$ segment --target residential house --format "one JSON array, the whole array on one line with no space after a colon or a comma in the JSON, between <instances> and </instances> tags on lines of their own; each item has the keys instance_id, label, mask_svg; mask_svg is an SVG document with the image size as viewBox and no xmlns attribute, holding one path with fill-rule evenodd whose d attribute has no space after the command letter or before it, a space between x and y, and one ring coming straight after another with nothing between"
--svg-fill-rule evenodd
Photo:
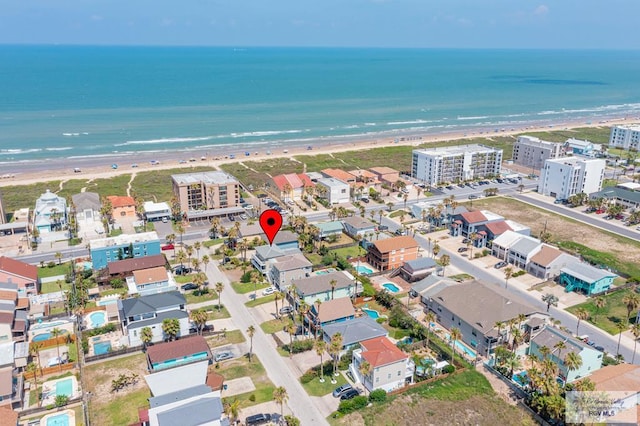
<instances>
[{"instance_id":1,"label":"residential house","mask_svg":"<svg viewBox=\"0 0 640 426\"><path fill-rule=\"evenodd\" d=\"M130 275L135 271L152 268L161 267L167 267L167 261L164 254L158 254L136 258L131 258L109 262L107 266L107 271L110 278L119 277L126 278L126 276Z\"/></svg>"},{"instance_id":2,"label":"residential house","mask_svg":"<svg viewBox=\"0 0 640 426\"><path fill-rule=\"evenodd\" d=\"M475 210L453 215L453 220L450 226L450 233L454 236L462 236L466 238L470 238L472 234L476 233L476 237L473 243L475 247L484 247L487 241L486 235L487 237L486 230L484 233L484 226L490 223L504 221L503 217L494 213L485 210L481 211Z\"/></svg>"},{"instance_id":3,"label":"residential house","mask_svg":"<svg viewBox=\"0 0 640 426\"><path fill-rule=\"evenodd\" d=\"M269 262L273 259L288 255L297 254L302 252L297 247L293 249L283 249L274 244L275 245L267 245L257 246L254 253L251 258L251 262L254 267L265 276L269 273Z\"/></svg>"},{"instance_id":4,"label":"residential house","mask_svg":"<svg viewBox=\"0 0 640 426\"><path fill-rule=\"evenodd\" d=\"M106 268L109 263L129 258L139 258L147 256L161 254L160 241L156 232L145 232L147 233L129 234L122 234L117 236L91 240L89 243L89 247L93 268L95 270Z\"/></svg>"},{"instance_id":5,"label":"residential house","mask_svg":"<svg viewBox=\"0 0 640 426\"><path fill-rule=\"evenodd\" d=\"M4 256L0 256L0 282L12 283L18 285L18 295L20 298L38 294L39 280L37 267L21 261Z\"/></svg>"},{"instance_id":6,"label":"residential house","mask_svg":"<svg viewBox=\"0 0 640 426\"><path fill-rule=\"evenodd\" d=\"M72 196L73 206L75 213L77 223L80 229L86 228L104 232L104 228L101 219L101 204L99 194L92 192L81 192Z\"/></svg>"},{"instance_id":7,"label":"residential house","mask_svg":"<svg viewBox=\"0 0 640 426\"><path fill-rule=\"evenodd\" d=\"M349 321L355 318L355 310L352 302L350 298L339 298L324 302L319 306L316 304L311 305L309 313L309 320L314 324L319 324L319 326L323 328L327 325L339 322Z\"/></svg>"},{"instance_id":8,"label":"residential house","mask_svg":"<svg viewBox=\"0 0 640 426\"><path fill-rule=\"evenodd\" d=\"M172 216L171 208L168 203L164 202L156 202L148 201L143 203L144 216L146 220L151 222L155 221L170 220Z\"/></svg>"},{"instance_id":9,"label":"residential house","mask_svg":"<svg viewBox=\"0 0 640 426\"><path fill-rule=\"evenodd\" d=\"M413 282L421 280L434 272L438 266L434 258L424 257L408 261L403 264L400 269L400 274L402 278L409 282Z\"/></svg>"},{"instance_id":10,"label":"residential house","mask_svg":"<svg viewBox=\"0 0 640 426\"><path fill-rule=\"evenodd\" d=\"M518 165L531 168L533 170L540 170L547 159L555 159L563 156L563 144L545 141L533 136L522 135L518 137L513 150L513 162Z\"/></svg>"},{"instance_id":11,"label":"residential house","mask_svg":"<svg viewBox=\"0 0 640 426\"><path fill-rule=\"evenodd\" d=\"M368 170L360 169L350 170L349 169L348 173L356 177L356 181L363 184L368 185L374 186L380 183L379 178L378 180L378 175Z\"/></svg>"},{"instance_id":12,"label":"residential house","mask_svg":"<svg viewBox=\"0 0 640 426\"><path fill-rule=\"evenodd\" d=\"M512 231L522 235L529 236L530 234L530 228L524 225L518 223L508 219L506 220L501 220L490 222L480 226L481 231L478 231L478 235L484 240L484 246L486 246L507 231ZM478 247L482 247L479 240Z\"/></svg>"},{"instance_id":13,"label":"residential house","mask_svg":"<svg viewBox=\"0 0 640 426\"><path fill-rule=\"evenodd\" d=\"M172 175L173 193L179 201L182 214L189 220L208 219L214 217L233 215L245 212L240 203L240 183L236 178L222 171L209 171L207 172L200 172Z\"/></svg>"},{"instance_id":14,"label":"residential house","mask_svg":"<svg viewBox=\"0 0 640 426\"><path fill-rule=\"evenodd\" d=\"M108 196L106 197L111 207L111 213L112 217L117 218L124 217L135 218L137 217L136 208L136 203L134 198L129 196Z\"/></svg>"},{"instance_id":15,"label":"residential house","mask_svg":"<svg viewBox=\"0 0 640 426\"><path fill-rule=\"evenodd\" d=\"M359 216L350 216L343 219L342 218L342 222L344 227L344 232L351 237L358 240L360 239L364 239L367 234L373 234L376 229L376 225L370 221L363 218Z\"/></svg>"},{"instance_id":16,"label":"residential house","mask_svg":"<svg viewBox=\"0 0 640 426\"><path fill-rule=\"evenodd\" d=\"M589 198L593 200L596 199L605 199L608 204L620 204L625 208L636 209L640 209L640 191L627 188L617 184L615 187L607 187L599 191L589 194Z\"/></svg>"},{"instance_id":17,"label":"residential house","mask_svg":"<svg viewBox=\"0 0 640 426\"><path fill-rule=\"evenodd\" d=\"M118 300L118 304L119 316L123 334L128 337L130 346L137 346L142 345L142 341L140 337L142 328L148 327L152 330L153 336L152 343L163 341L166 337L163 331L162 326L163 320L173 318L178 319L180 326L180 331L177 337L187 336L189 333L189 316L186 310L186 299L177 291L150 295L122 300Z\"/></svg>"},{"instance_id":18,"label":"residential house","mask_svg":"<svg viewBox=\"0 0 640 426\"><path fill-rule=\"evenodd\" d=\"M21 342L26 340L27 332L29 325L27 311L22 309L18 310L15 302L11 300L0 300L0 343L12 341Z\"/></svg>"},{"instance_id":19,"label":"residential house","mask_svg":"<svg viewBox=\"0 0 640 426\"><path fill-rule=\"evenodd\" d=\"M461 340L473 349L473 352L465 350L465 354L470 358L475 358L477 353L489 356L497 344L507 339L508 331L506 326L498 330L496 326L497 322L506 323L522 315L526 318L524 322L516 324L522 329L524 335L528 335L540 327L548 315L540 312L521 298L498 286L490 285L476 281L452 285L435 285L426 291L421 292L421 299L426 302L426 311L434 312L437 317L437 322L447 329L455 327L461 330Z\"/></svg>"},{"instance_id":20,"label":"residential house","mask_svg":"<svg viewBox=\"0 0 640 426\"><path fill-rule=\"evenodd\" d=\"M338 204L350 202L350 189L349 184L334 178L322 178L317 181L317 186L323 189L317 189L316 192L320 197L326 199L331 204Z\"/></svg>"},{"instance_id":21,"label":"residential house","mask_svg":"<svg viewBox=\"0 0 640 426\"><path fill-rule=\"evenodd\" d=\"M267 276L270 283L276 287L280 292L285 292L295 280L307 277L311 274L313 265L302 253L278 257L270 260L269 263Z\"/></svg>"},{"instance_id":22,"label":"residential house","mask_svg":"<svg viewBox=\"0 0 640 426\"><path fill-rule=\"evenodd\" d=\"M568 199L570 196L581 193L590 194L601 190L604 177L604 172L606 164L605 159L594 159L575 157L566 157L546 161L541 172L538 188L538 192L543 195L553 197L557 199Z\"/></svg>"},{"instance_id":23,"label":"residential house","mask_svg":"<svg viewBox=\"0 0 640 426\"><path fill-rule=\"evenodd\" d=\"M598 294L609 290L613 285L614 279L619 276L605 269L596 268L586 263L577 261L568 264L560 269L560 273L559 284L565 286L565 292L575 291L589 296Z\"/></svg>"},{"instance_id":24,"label":"residential house","mask_svg":"<svg viewBox=\"0 0 640 426\"><path fill-rule=\"evenodd\" d=\"M416 203L411 206L411 213L414 218L420 219L424 222L428 222L433 226L440 226L447 225L457 216L468 211L466 207L460 205L453 208L450 206L443 206L437 203L424 201L422 202Z\"/></svg>"},{"instance_id":25,"label":"residential house","mask_svg":"<svg viewBox=\"0 0 640 426\"><path fill-rule=\"evenodd\" d=\"M507 262L514 265L519 268L525 269L534 255L540 251L542 244L537 238L522 235L516 242L510 246L509 252L507 258Z\"/></svg>"},{"instance_id":26,"label":"residential house","mask_svg":"<svg viewBox=\"0 0 640 426\"><path fill-rule=\"evenodd\" d=\"M374 167L369 169L370 172L377 176L377 180L382 183L385 183L389 185L395 185L400 179L400 172L392 168L384 166L379 167Z\"/></svg>"},{"instance_id":27,"label":"residential house","mask_svg":"<svg viewBox=\"0 0 640 426\"><path fill-rule=\"evenodd\" d=\"M375 268L381 271L391 270L399 267L408 261L417 259L419 245L415 239L409 236L399 236L373 242L369 247L367 255L367 262Z\"/></svg>"},{"instance_id":28,"label":"residential house","mask_svg":"<svg viewBox=\"0 0 640 426\"><path fill-rule=\"evenodd\" d=\"M367 315L348 320L325 325L322 329L323 336L323 340L329 344L332 338L336 333L340 333L343 341L343 346L339 356L341 356L350 350L356 348L362 341L387 336L388 332L383 326L379 324L372 318ZM321 305L320 310L323 310Z\"/></svg>"},{"instance_id":29,"label":"residential house","mask_svg":"<svg viewBox=\"0 0 640 426\"><path fill-rule=\"evenodd\" d=\"M411 286L410 295L412 297L420 297L421 304L427 309L429 305L430 296L449 286L458 284L458 282L448 278L442 277L436 274L432 274L415 283Z\"/></svg>"},{"instance_id":30,"label":"residential house","mask_svg":"<svg viewBox=\"0 0 640 426\"><path fill-rule=\"evenodd\" d=\"M0 408L14 409L18 409L22 408L22 404L24 393L23 375L19 373L14 360L15 354L14 350L15 346L14 342L7 342L5 343L0 343ZM2 410L0 413L4 413Z\"/></svg>"},{"instance_id":31,"label":"residential house","mask_svg":"<svg viewBox=\"0 0 640 426\"><path fill-rule=\"evenodd\" d=\"M273 245L283 250L294 250L299 249L299 235L290 231L282 230L278 232L273 241ZM267 241L266 236L264 236L263 240Z\"/></svg>"},{"instance_id":32,"label":"residential house","mask_svg":"<svg viewBox=\"0 0 640 426\"><path fill-rule=\"evenodd\" d=\"M383 389L387 392L402 388L407 384L412 384L414 368L413 361L409 360L409 355L401 350L384 336L360 342L361 348L354 350L352 354L352 362L350 366L350 370L354 377L367 388L369 392L379 389ZM360 365L366 361L371 367L371 372L364 377L360 371Z\"/></svg>"},{"instance_id":33,"label":"residential house","mask_svg":"<svg viewBox=\"0 0 640 426\"><path fill-rule=\"evenodd\" d=\"M0 282L0 302L8 302L12 303L15 307L15 309L26 311L28 311L30 307L30 302L28 297L20 297L17 284L10 282Z\"/></svg>"},{"instance_id":34,"label":"residential house","mask_svg":"<svg viewBox=\"0 0 640 426\"><path fill-rule=\"evenodd\" d=\"M154 294L175 291L179 288L178 287L171 273L163 266L133 271L132 275L127 277L126 280L129 295L140 295L144 296Z\"/></svg>"},{"instance_id":35,"label":"residential house","mask_svg":"<svg viewBox=\"0 0 640 426\"><path fill-rule=\"evenodd\" d=\"M348 172L340 169L329 168L321 170L322 175L328 178L332 178L339 181L347 183L350 186L354 186L356 182L356 177Z\"/></svg>"},{"instance_id":36,"label":"residential house","mask_svg":"<svg viewBox=\"0 0 640 426\"><path fill-rule=\"evenodd\" d=\"M327 222L317 223L315 225L319 231L318 237L320 240L324 240L333 235L340 236L343 232L343 223L340 221L331 221Z\"/></svg>"},{"instance_id":37,"label":"residential house","mask_svg":"<svg viewBox=\"0 0 640 426\"><path fill-rule=\"evenodd\" d=\"M211 362L212 356L210 348L205 338L201 336L190 336L179 340L160 343L150 346L146 350L147 363L149 371L157 371L175 367L205 360Z\"/></svg>"},{"instance_id":38,"label":"residential house","mask_svg":"<svg viewBox=\"0 0 640 426\"><path fill-rule=\"evenodd\" d=\"M285 201L290 200L301 200L303 194L306 190L306 188L313 188L315 185L307 175L303 173L298 174L292 173L290 174L284 174L273 176L273 180L280 193L280 198Z\"/></svg>"},{"instance_id":39,"label":"residential house","mask_svg":"<svg viewBox=\"0 0 640 426\"><path fill-rule=\"evenodd\" d=\"M492 255L500 259L507 261L509 256L509 252L512 246L524 236L513 231L508 230L503 232L500 236L494 239L491 245Z\"/></svg>"},{"instance_id":40,"label":"residential house","mask_svg":"<svg viewBox=\"0 0 640 426\"><path fill-rule=\"evenodd\" d=\"M318 300L325 302L329 300L341 298L349 298L355 296L358 292L355 279L351 274L345 271L336 271L323 274L310 276L306 278L302 278L294 281L299 298L310 306Z\"/></svg>"},{"instance_id":41,"label":"residential house","mask_svg":"<svg viewBox=\"0 0 640 426\"><path fill-rule=\"evenodd\" d=\"M68 215L67 202L65 198L61 197L47 189L45 193L40 196L36 201L34 212L33 223L34 228L37 229L41 237L48 233L66 229L68 222Z\"/></svg>"},{"instance_id":42,"label":"residential house","mask_svg":"<svg viewBox=\"0 0 640 426\"><path fill-rule=\"evenodd\" d=\"M637 423L640 419L640 366L632 364L622 363L615 365L607 365L592 373L589 377L590 381L594 384L596 392L603 392L610 396L617 401L615 415L606 420L611 424L627 424L631 425Z\"/></svg>"},{"instance_id":43,"label":"residential house","mask_svg":"<svg viewBox=\"0 0 640 426\"><path fill-rule=\"evenodd\" d=\"M546 325L539 333L534 335L531 339L529 350L529 355L535 355L540 359L544 358L540 350L541 347L546 347L552 351L548 356L559 368L559 377L566 383L570 383L587 376L601 368L603 359L603 353L590 346L566 332L556 328ZM569 353L574 353L580 356L583 365L574 370L570 370L566 365L564 360ZM555 347L560 342L564 342L565 348L560 350Z\"/></svg>"},{"instance_id":44,"label":"residential house","mask_svg":"<svg viewBox=\"0 0 640 426\"><path fill-rule=\"evenodd\" d=\"M261 239L264 233L259 223L258 222L254 223L250 222L241 222L241 224L239 232L239 236L247 241L249 241L248 239L252 237L255 239L257 237Z\"/></svg>"},{"instance_id":45,"label":"residential house","mask_svg":"<svg viewBox=\"0 0 640 426\"><path fill-rule=\"evenodd\" d=\"M459 146L445 147L431 149L423 149L413 150L412 165L412 177L424 182L431 186L435 186L445 183L453 183L500 175L503 155L503 150L481 145L463 145Z\"/></svg>"},{"instance_id":46,"label":"residential house","mask_svg":"<svg viewBox=\"0 0 640 426\"><path fill-rule=\"evenodd\" d=\"M532 256L526 268L527 272L536 277L547 280L553 279L559 275L561 269L571 263L579 261L575 257L562 252L556 248L546 244L543 244L538 252Z\"/></svg>"},{"instance_id":47,"label":"residential house","mask_svg":"<svg viewBox=\"0 0 640 426\"><path fill-rule=\"evenodd\" d=\"M600 156L603 152L603 146L600 144L595 144L587 140L580 140L573 138L569 138L564 144L564 148L565 152L569 155L575 155L588 157L592 158Z\"/></svg>"}]
</instances>

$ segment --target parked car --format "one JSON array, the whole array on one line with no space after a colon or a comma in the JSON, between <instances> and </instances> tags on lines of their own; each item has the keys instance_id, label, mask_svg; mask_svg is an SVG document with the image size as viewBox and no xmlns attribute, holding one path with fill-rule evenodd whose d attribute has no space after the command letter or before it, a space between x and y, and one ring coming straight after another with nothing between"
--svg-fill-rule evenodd
<instances>
[{"instance_id":1,"label":"parked car","mask_svg":"<svg viewBox=\"0 0 640 426\"><path fill-rule=\"evenodd\" d=\"M188 267L183 265L180 265L175 268L174 269L175 274L178 275L186 275L192 272L191 268Z\"/></svg>"},{"instance_id":2,"label":"parked car","mask_svg":"<svg viewBox=\"0 0 640 426\"><path fill-rule=\"evenodd\" d=\"M351 385L347 383L338 387L333 391L332 395L336 398L340 397L346 392L351 389L353 389Z\"/></svg>"},{"instance_id":3,"label":"parked car","mask_svg":"<svg viewBox=\"0 0 640 426\"><path fill-rule=\"evenodd\" d=\"M593 347L595 348L595 349L601 352L605 352L605 350L603 346L597 345Z\"/></svg>"},{"instance_id":4,"label":"parked car","mask_svg":"<svg viewBox=\"0 0 640 426\"><path fill-rule=\"evenodd\" d=\"M381 231L386 231L388 230L388 226L384 225L380 225L379 227L378 225L378 230Z\"/></svg>"},{"instance_id":5,"label":"parked car","mask_svg":"<svg viewBox=\"0 0 640 426\"><path fill-rule=\"evenodd\" d=\"M369 201L369 198L364 197L360 199L362 200L361 201L365 203L369 203L370 199Z\"/></svg>"},{"instance_id":6,"label":"parked car","mask_svg":"<svg viewBox=\"0 0 640 426\"><path fill-rule=\"evenodd\" d=\"M223 351L215 354L214 357L215 362L231 359L233 358L233 353L230 351Z\"/></svg>"},{"instance_id":7,"label":"parked car","mask_svg":"<svg viewBox=\"0 0 640 426\"><path fill-rule=\"evenodd\" d=\"M494 265L494 268L499 269L505 267L507 264L508 263L504 261L500 261Z\"/></svg>"},{"instance_id":8,"label":"parked car","mask_svg":"<svg viewBox=\"0 0 640 426\"><path fill-rule=\"evenodd\" d=\"M203 332L207 332L212 331L214 330L214 326L206 324L205 324L202 329ZM196 325L192 324L191 325L189 331L190 334L194 334L198 332L198 329Z\"/></svg>"},{"instance_id":9,"label":"parked car","mask_svg":"<svg viewBox=\"0 0 640 426\"><path fill-rule=\"evenodd\" d=\"M353 389L348 390L345 392L340 396L340 400L349 400L359 395L359 391L355 389L351 388Z\"/></svg>"},{"instance_id":10,"label":"parked car","mask_svg":"<svg viewBox=\"0 0 640 426\"><path fill-rule=\"evenodd\" d=\"M468 250L467 247L459 247L457 251L460 253L465 252Z\"/></svg>"},{"instance_id":11,"label":"parked car","mask_svg":"<svg viewBox=\"0 0 640 426\"><path fill-rule=\"evenodd\" d=\"M468 196L468 199L476 199L479 197L476 195L472 194Z\"/></svg>"},{"instance_id":12,"label":"parked car","mask_svg":"<svg viewBox=\"0 0 640 426\"><path fill-rule=\"evenodd\" d=\"M198 289L199 286L194 283L190 282L192 283L187 283L182 285L181 288L182 290L186 291L190 290L194 290Z\"/></svg>"},{"instance_id":13,"label":"parked car","mask_svg":"<svg viewBox=\"0 0 640 426\"><path fill-rule=\"evenodd\" d=\"M163 246L162 245L161 250L165 251L163 250L172 250L176 247L172 244L167 244Z\"/></svg>"},{"instance_id":14,"label":"parked car","mask_svg":"<svg viewBox=\"0 0 640 426\"><path fill-rule=\"evenodd\" d=\"M248 426L265 424L271 422L272 418L271 414L267 413L259 413L261 414L257 414L249 416L245 419L245 424Z\"/></svg>"},{"instance_id":15,"label":"parked car","mask_svg":"<svg viewBox=\"0 0 640 426\"><path fill-rule=\"evenodd\" d=\"M401 228L395 231L395 233L396 235L401 236L405 236L407 235L407 231L403 228Z\"/></svg>"},{"instance_id":16,"label":"parked car","mask_svg":"<svg viewBox=\"0 0 640 426\"><path fill-rule=\"evenodd\" d=\"M468 238L464 238L462 241L463 244L465 244L469 242L471 240Z\"/></svg>"},{"instance_id":17,"label":"parked car","mask_svg":"<svg viewBox=\"0 0 640 426\"><path fill-rule=\"evenodd\" d=\"M286 315L290 314L294 311L292 307L290 306L285 306L281 308L280 307L279 313L282 315Z\"/></svg>"},{"instance_id":18,"label":"parked car","mask_svg":"<svg viewBox=\"0 0 640 426\"><path fill-rule=\"evenodd\" d=\"M262 293L265 296L270 295L275 293L275 288L273 287L268 287L263 290Z\"/></svg>"}]
</instances>

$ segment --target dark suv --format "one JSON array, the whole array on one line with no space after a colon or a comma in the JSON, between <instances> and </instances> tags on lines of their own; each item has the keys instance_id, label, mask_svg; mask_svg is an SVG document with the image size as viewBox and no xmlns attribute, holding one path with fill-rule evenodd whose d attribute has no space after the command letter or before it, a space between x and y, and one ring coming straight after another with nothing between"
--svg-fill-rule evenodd
<instances>
[{"instance_id":1,"label":"dark suv","mask_svg":"<svg viewBox=\"0 0 640 426\"><path fill-rule=\"evenodd\" d=\"M250 416L248 416L245 421L246 426L255 425L260 425L265 424L270 422L272 418L271 414L267 413L259 413L261 414L257 414Z\"/></svg>"}]
</instances>

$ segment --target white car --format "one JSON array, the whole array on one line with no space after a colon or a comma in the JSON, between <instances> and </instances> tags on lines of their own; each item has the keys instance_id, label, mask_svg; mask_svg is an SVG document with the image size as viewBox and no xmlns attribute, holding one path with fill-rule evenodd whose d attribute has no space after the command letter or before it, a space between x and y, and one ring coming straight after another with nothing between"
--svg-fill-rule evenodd
<instances>
[{"instance_id":1,"label":"white car","mask_svg":"<svg viewBox=\"0 0 640 426\"><path fill-rule=\"evenodd\" d=\"M270 295L275 293L275 291L276 291L274 287L268 287L263 290L262 293L265 296Z\"/></svg>"}]
</instances>

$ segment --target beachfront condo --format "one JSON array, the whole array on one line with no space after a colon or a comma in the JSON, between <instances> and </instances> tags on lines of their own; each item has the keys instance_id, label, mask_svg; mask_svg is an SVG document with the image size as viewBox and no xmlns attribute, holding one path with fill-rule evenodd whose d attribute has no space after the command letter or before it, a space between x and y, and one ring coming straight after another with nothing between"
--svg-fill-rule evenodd
<instances>
[{"instance_id":1,"label":"beachfront condo","mask_svg":"<svg viewBox=\"0 0 640 426\"><path fill-rule=\"evenodd\" d=\"M558 158L563 154L563 144L545 141L533 136L522 135L518 137L513 149L513 163L536 170L540 170L543 166L546 160Z\"/></svg>"},{"instance_id":2,"label":"beachfront condo","mask_svg":"<svg viewBox=\"0 0 640 426\"><path fill-rule=\"evenodd\" d=\"M627 150L632 149L638 150L640 143L640 125L621 125L619 126L612 126L609 141L610 146Z\"/></svg>"},{"instance_id":3,"label":"beachfront condo","mask_svg":"<svg viewBox=\"0 0 640 426\"><path fill-rule=\"evenodd\" d=\"M188 220L206 220L212 217L245 213L240 204L240 184L236 178L226 173L218 171L203 172L172 175L173 189L174 194L179 201L182 214L186 216Z\"/></svg>"},{"instance_id":4,"label":"beachfront condo","mask_svg":"<svg viewBox=\"0 0 640 426\"><path fill-rule=\"evenodd\" d=\"M602 159L592 159L573 157L567 157L546 161L542 170L538 186L538 192L544 195L554 197L558 200L568 199L570 196L581 193L590 194L601 190L604 177L604 173L606 162Z\"/></svg>"}]
</instances>

